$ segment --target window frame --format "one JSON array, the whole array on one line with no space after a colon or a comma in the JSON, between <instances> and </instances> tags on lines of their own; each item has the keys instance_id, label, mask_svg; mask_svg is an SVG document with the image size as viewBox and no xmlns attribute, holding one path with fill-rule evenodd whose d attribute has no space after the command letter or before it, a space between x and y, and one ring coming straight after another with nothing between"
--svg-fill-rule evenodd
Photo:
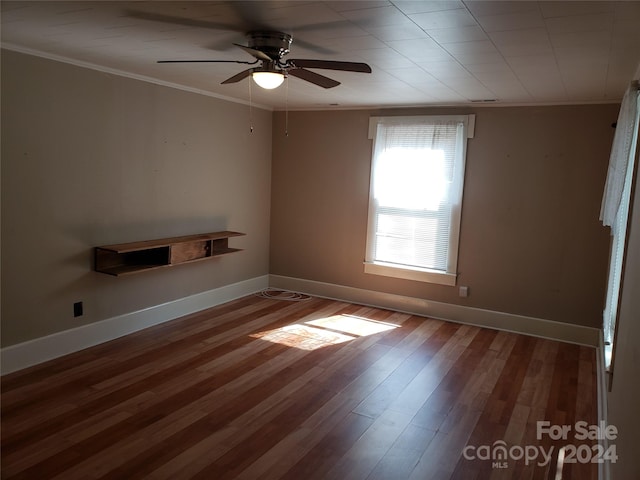
<instances>
[{"instance_id":1,"label":"window frame","mask_svg":"<svg viewBox=\"0 0 640 480\"><path fill-rule=\"evenodd\" d=\"M431 115L409 116L370 116L368 138L373 140L371 163L367 229L366 246L364 268L364 273L451 286L455 286L457 282L457 268L465 172L467 147L467 140L474 137L475 123L475 114L465 115ZM462 122L463 126L462 153L454 162L455 178L457 185L457 194L452 205L449 235L449 247L446 271L386 262L373 259L376 237L376 218L377 210L374 195L376 140L377 131L379 123L413 125L422 123L452 122Z\"/></svg>"}]
</instances>

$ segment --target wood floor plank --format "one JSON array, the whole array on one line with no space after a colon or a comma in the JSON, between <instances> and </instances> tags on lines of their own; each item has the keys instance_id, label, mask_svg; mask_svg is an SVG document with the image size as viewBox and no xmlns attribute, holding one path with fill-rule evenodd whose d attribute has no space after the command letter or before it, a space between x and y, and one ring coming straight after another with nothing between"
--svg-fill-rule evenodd
<instances>
[{"instance_id":1,"label":"wood floor plank","mask_svg":"<svg viewBox=\"0 0 640 480\"><path fill-rule=\"evenodd\" d=\"M353 413L349 413L332 429L325 436L319 443L284 474L280 478L288 480L297 480L303 478L310 480L328 478L327 473L349 450L354 444L374 422L372 418L363 416Z\"/></svg>"},{"instance_id":2,"label":"wood floor plank","mask_svg":"<svg viewBox=\"0 0 640 480\"><path fill-rule=\"evenodd\" d=\"M394 346L389 352L346 388L339 392L318 410L305 420L304 424L290 436L275 446L274 451L287 451L287 456L264 455L237 478L278 478L311 450L317 452L316 444L343 418L357 405L362 397L366 397L368 392L372 392L380 382L387 378L402 362L435 331L443 325L440 321L425 322L417 317L409 317L406 322L402 322L403 328L392 331L393 341L388 341L386 336L379 344ZM396 322L407 315L395 314L387 319Z\"/></svg>"},{"instance_id":3,"label":"wood floor plank","mask_svg":"<svg viewBox=\"0 0 640 480\"><path fill-rule=\"evenodd\" d=\"M424 451L435 437L436 431L429 429L420 427L414 424L410 423L400 435L396 439L391 447L376 465L372 472L367 476L367 480L376 480L401 479L408 478L420 459Z\"/></svg>"},{"instance_id":4,"label":"wood floor plank","mask_svg":"<svg viewBox=\"0 0 640 480\"><path fill-rule=\"evenodd\" d=\"M557 450L565 443L581 444L572 436L564 443L536 437L538 420L563 425L583 420L592 425L597 421L596 362L594 349L424 318L404 313L318 298L297 302L249 296L2 377L1 474L2 479L235 479L242 480L371 479L546 479L561 467L564 478L597 479L595 465L575 464L557 466ZM542 466L513 462L501 470L485 459L466 460L463 448L498 442L510 445L533 445L555 449L553 464Z\"/></svg>"},{"instance_id":5,"label":"wood floor plank","mask_svg":"<svg viewBox=\"0 0 640 480\"><path fill-rule=\"evenodd\" d=\"M489 403L490 395L501 377L507 361L502 352L506 350L510 353L518 337L510 335L505 341L500 352L489 349L475 368L474 374L461 391L453 406L446 415L440 415L430 422L430 426L437 431L435 438L428 445L409 478L416 479L425 479L454 478L457 466L461 464L464 469L475 473L478 469L478 465L471 461L462 458L463 447L473 443L469 440L481 415L485 414L490 415L496 404ZM421 422L425 422L422 415L417 415Z\"/></svg>"},{"instance_id":6,"label":"wood floor plank","mask_svg":"<svg viewBox=\"0 0 640 480\"><path fill-rule=\"evenodd\" d=\"M225 418L235 418L231 412L244 411L252 404L259 402L264 398L268 397L271 392L278 392L278 390L287 386L290 381L294 380L311 366L316 364L321 356L330 356L330 351L324 351L313 354L298 351L293 357L290 353L285 364L275 364L279 371L277 376L266 375L261 378L271 378L267 384L263 381L244 393L238 392L244 396L241 402L235 400L236 395L231 395L227 402L227 410L220 411L220 406L215 410L218 416ZM218 460L206 471L215 470L216 478L222 478L223 472L230 468L218 465L224 460ZM154 460L159 457L152 449L144 454L149 458L145 463L145 470L151 469L154 465ZM132 466L128 465L115 471L113 478L117 478L126 470L129 474L134 470ZM183 448L186 442L166 442L162 443L172 443L175 449ZM367 357L357 357L353 360L364 363ZM273 361L286 357L283 355L272 358L271 365ZM161 448L166 452L169 447L164 444ZM318 390L317 387L311 390L311 394L315 394ZM215 422L212 418L208 418L208 423ZM298 396L298 402L302 402L302 397ZM258 369L268 364L264 362ZM257 453L255 447L251 454ZM244 457L246 462L246 446ZM225 452L225 459L229 454Z\"/></svg>"}]
</instances>

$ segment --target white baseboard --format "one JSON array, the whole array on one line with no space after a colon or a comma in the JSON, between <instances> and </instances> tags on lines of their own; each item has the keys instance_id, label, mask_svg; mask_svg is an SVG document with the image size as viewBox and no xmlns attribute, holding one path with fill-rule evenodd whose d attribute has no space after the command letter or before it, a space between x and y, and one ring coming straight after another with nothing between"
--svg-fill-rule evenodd
<instances>
[{"instance_id":1,"label":"white baseboard","mask_svg":"<svg viewBox=\"0 0 640 480\"><path fill-rule=\"evenodd\" d=\"M594 347L599 345L600 329L531 317L433 301L424 299L380 292L333 284L277 275L270 275L269 286L291 290L327 298L336 299L366 305L391 309L433 318L512 332Z\"/></svg>"},{"instance_id":2,"label":"white baseboard","mask_svg":"<svg viewBox=\"0 0 640 480\"><path fill-rule=\"evenodd\" d=\"M317 296L406 312L439 319L491 328L597 347L600 336L598 329L535 318L463 306L321 282L276 275L264 275L159 305L122 315L0 349L0 371L2 375L16 371L123 336L151 326L171 320L251 294L269 286L302 292Z\"/></svg>"},{"instance_id":3,"label":"white baseboard","mask_svg":"<svg viewBox=\"0 0 640 480\"><path fill-rule=\"evenodd\" d=\"M132 333L136 331L193 313L260 291L268 286L269 276L265 275L225 286L134 312L125 314L7 347L0 350L1 370L2 375L16 371Z\"/></svg>"},{"instance_id":4,"label":"white baseboard","mask_svg":"<svg viewBox=\"0 0 640 480\"><path fill-rule=\"evenodd\" d=\"M599 426L603 421L605 425L609 425L608 418L608 408L607 401L609 388L608 383L608 374L606 369L604 337L603 331L600 331L597 350L596 348L596 375L598 399L597 409ZM611 480L611 462L606 461L598 464L598 480ZM606 452L610 444L610 440L605 435L603 439L598 440L603 452Z\"/></svg>"}]
</instances>

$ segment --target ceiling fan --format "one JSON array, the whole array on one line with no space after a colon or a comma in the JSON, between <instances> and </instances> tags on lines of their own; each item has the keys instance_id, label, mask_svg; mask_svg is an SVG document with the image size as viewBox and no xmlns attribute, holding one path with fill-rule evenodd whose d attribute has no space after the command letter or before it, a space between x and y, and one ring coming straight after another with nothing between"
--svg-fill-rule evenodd
<instances>
[{"instance_id":1,"label":"ceiling fan","mask_svg":"<svg viewBox=\"0 0 640 480\"><path fill-rule=\"evenodd\" d=\"M340 82L320 74L307 70L307 68L366 73L371 73L371 67L365 63L324 60L300 59L283 59L289 53L292 40L292 35L278 31L258 30L247 33L248 45L233 44L256 58L253 62L237 60L162 60L157 63L236 63L256 66L245 70L225 80L222 84L236 83L250 76L261 87L267 89L277 88L290 75L327 89L339 86Z\"/></svg>"}]
</instances>

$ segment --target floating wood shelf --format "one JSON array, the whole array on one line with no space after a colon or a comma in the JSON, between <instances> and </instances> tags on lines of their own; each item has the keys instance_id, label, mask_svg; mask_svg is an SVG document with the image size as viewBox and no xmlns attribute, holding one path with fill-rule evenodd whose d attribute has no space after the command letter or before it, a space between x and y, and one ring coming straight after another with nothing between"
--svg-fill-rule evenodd
<instances>
[{"instance_id":1,"label":"floating wood shelf","mask_svg":"<svg viewBox=\"0 0 640 480\"><path fill-rule=\"evenodd\" d=\"M126 275L163 267L205 260L241 250L228 247L228 238L245 235L244 233L229 231L207 233L168 238L95 247L95 271L115 276Z\"/></svg>"}]
</instances>

